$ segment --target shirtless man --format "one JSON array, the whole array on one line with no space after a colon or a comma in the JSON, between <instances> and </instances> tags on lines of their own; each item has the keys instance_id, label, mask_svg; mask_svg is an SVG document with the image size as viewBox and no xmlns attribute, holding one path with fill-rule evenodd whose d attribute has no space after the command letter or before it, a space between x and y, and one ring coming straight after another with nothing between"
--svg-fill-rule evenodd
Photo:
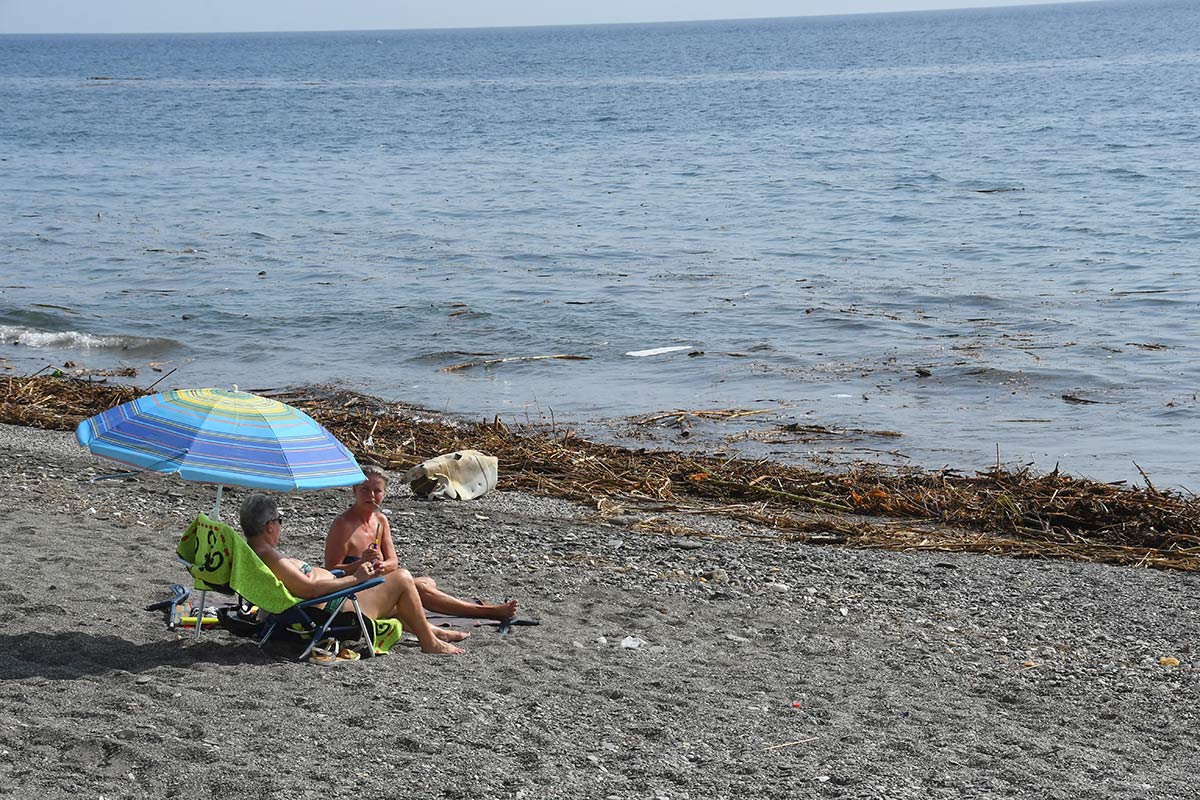
<instances>
[{"instance_id":1,"label":"shirtless man","mask_svg":"<svg viewBox=\"0 0 1200 800\"><path fill-rule=\"evenodd\" d=\"M362 560L352 573L337 578L323 568L310 566L307 562L284 554L278 550L284 520L274 500L264 494L256 493L248 496L240 507L240 522L247 542L264 563L292 594L303 599L318 597L362 583L381 574L376 561ZM419 639L422 652L434 654L462 654L464 650L452 643L465 639L470 634L433 627L425 617L411 574L407 570L392 569L385 577L384 583L363 590L356 595L363 614L376 619L391 618L399 619L407 630Z\"/></svg>"},{"instance_id":2,"label":"shirtless man","mask_svg":"<svg viewBox=\"0 0 1200 800\"><path fill-rule=\"evenodd\" d=\"M327 569L349 569L362 560L374 562L380 574L388 574L400 569L387 517L379 510L387 491L388 478L381 468L369 465L362 468L367 480L354 487L354 504L336 518L331 525L325 544L325 564ZM518 602L514 599L501 604L481 604L458 599L440 590L432 578L426 576L413 579L423 607L432 612L453 616L492 619L504 622L516 616Z\"/></svg>"}]
</instances>

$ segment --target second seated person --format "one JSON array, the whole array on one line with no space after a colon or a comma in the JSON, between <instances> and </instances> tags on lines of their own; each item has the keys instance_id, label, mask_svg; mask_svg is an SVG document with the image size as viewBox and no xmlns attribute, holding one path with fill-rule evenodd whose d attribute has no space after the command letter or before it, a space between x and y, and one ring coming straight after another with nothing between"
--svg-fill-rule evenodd
<instances>
[{"instance_id":1,"label":"second seated person","mask_svg":"<svg viewBox=\"0 0 1200 800\"><path fill-rule=\"evenodd\" d=\"M325 544L325 565L327 569L353 569L357 563L364 560L374 562L381 575L400 569L387 517L380 510L389 482L386 473L378 466L368 465L362 467L366 480L354 487L354 503L332 522ZM501 604L485 604L463 600L441 591L431 576L413 578L422 605L426 610L446 615L507 621L516 615L518 602L514 599Z\"/></svg>"}]
</instances>

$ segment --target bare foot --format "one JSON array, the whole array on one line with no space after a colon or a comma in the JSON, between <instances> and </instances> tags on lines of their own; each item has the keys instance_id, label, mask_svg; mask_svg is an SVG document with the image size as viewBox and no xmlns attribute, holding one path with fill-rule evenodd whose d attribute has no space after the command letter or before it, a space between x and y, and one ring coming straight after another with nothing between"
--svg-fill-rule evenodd
<instances>
[{"instance_id":1,"label":"bare foot","mask_svg":"<svg viewBox=\"0 0 1200 800\"><path fill-rule=\"evenodd\" d=\"M461 641L471 636L471 632L438 627L433 627L432 629L435 636L443 641L450 642L456 642Z\"/></svg>"},{"instance_id":2,"label":"bare foot","mask_svg":"<svg viewBox=\"0 0 1200 800\"><path fill-rule=\"evenodd\" d=\"M456 655L465 653L465 650L448 642L444 642L435 637L428 645L422 644L421 649L424 654Z\"/></svg>"},{"instance_id":3,"label":"bare foot","mask_svg":"<svg viewBox=\"0 0 1200 800\"><path fill-rule=\"evenodd\" d=\"M486 603L479 603L479 609L471 616L479 616L483 619L495 619L504 622L508 621L517 615L517 601L511 600L507 602L490 604Z\"/></svg>"},{"instance_id":4,"label":"bare foot","mask_svg":"<svg viewBox=\"0 0 1200 800\"><path fill-rule=\"evenodd\" d=\"M501 603L496 607L497 613L496 619L505 622L513 618L517 615L517 602L515 599L507 602Z\"/></svg>"}]
</instances>

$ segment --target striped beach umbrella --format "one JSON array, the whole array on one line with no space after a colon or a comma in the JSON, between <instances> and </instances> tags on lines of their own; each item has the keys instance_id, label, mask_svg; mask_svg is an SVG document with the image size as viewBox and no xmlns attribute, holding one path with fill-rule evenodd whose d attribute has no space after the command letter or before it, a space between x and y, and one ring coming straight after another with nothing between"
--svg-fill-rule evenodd
<instances>
[{"instance_id":1,"label":"striped beach umbrella","mask_svg":"<svg viewBox=\"0 0 1200 800\"><path fill-rule=\"evenodd\" d=\"M75 438L95 454L127 465L165 473L178 473L184 480L278 491L350 486L366 480L353 455L330 433L305 413L281 402L245 392L216 389L174 390L142 397L103 412L79 423Z\"/></svg>"}]
</instances>

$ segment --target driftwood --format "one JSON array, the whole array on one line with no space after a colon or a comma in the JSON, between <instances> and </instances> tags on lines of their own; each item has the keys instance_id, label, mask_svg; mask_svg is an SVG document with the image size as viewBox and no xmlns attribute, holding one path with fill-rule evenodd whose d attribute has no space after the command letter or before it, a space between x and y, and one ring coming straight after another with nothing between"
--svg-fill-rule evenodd
<instances>
[{"instance_id":1,"label":"driftwood","mask_svg":"<svg viewBox=\"0 0 1200 800\"><path fill-rule=\"evenodd\" d=\"M566 354L555 354L551 355L518 356L459 363L442 368L440 372L452 372L480 366L489 366L506 363L554 359L561 360L590 360L590 356Z\"/></svg>"}]
</instances>

